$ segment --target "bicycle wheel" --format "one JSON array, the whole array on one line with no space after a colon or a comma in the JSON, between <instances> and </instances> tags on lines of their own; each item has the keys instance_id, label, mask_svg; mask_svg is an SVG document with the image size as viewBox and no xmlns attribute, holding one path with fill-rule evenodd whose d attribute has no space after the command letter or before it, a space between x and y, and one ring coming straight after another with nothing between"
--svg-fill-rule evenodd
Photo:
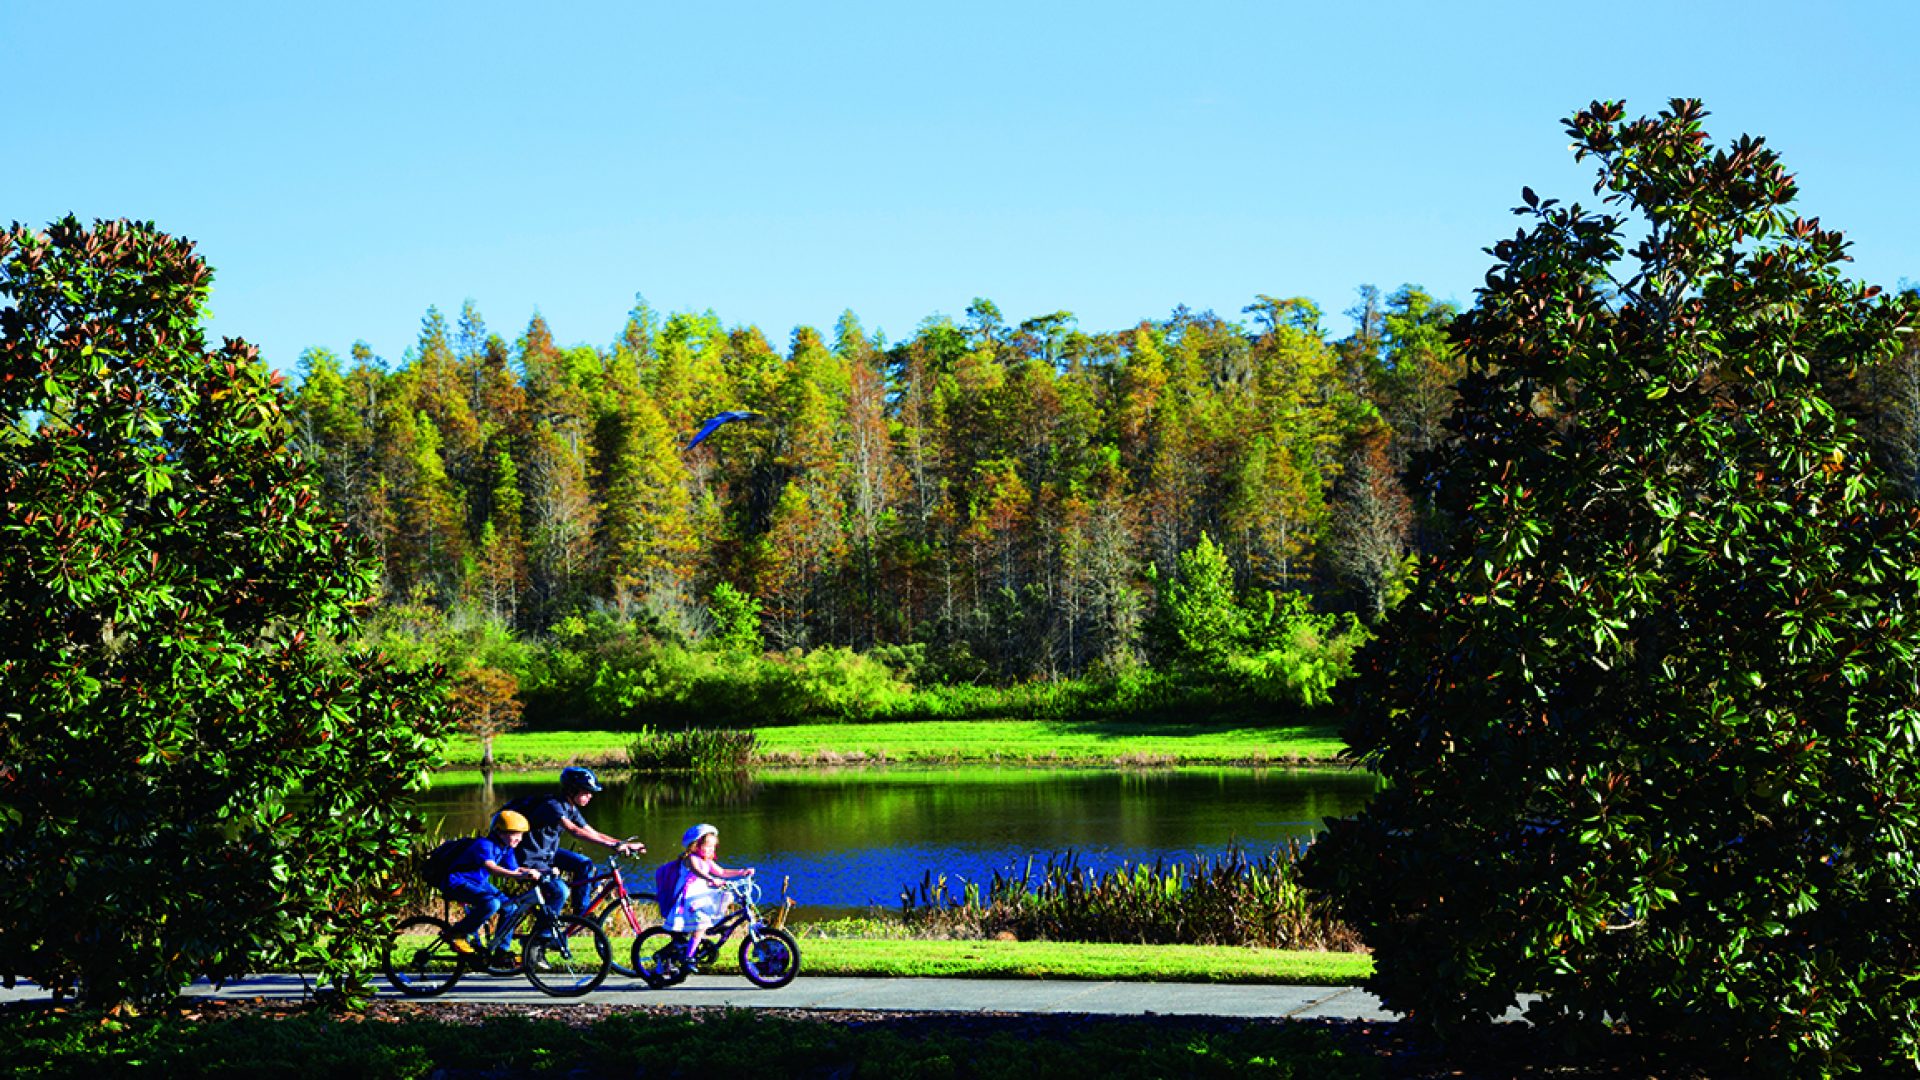
<instances>
[{"instance_id":1,"label":"bicycle wheel","mask_svg":"<svg viewBox=\"0 0 1920 1080\"><path fill-rule=\"evenodd\" d=\"M655 897L650 893L630 893L629 898L638 927L634 926L617 902L607 903L590 912L587 916L597 922L612 946L614 959L613 971L624 977L638 977L638 971L626 962L630 959L632 947L641 933L662 921Z\"/></svg>"},{"instance_id":2,"label":"bicycle wheel","mask_svg":"<svg viewBox=\"0 0 1920 1080\"><path fill-rule=\"evenodd\" d=\"M655 926L644 931L633 943L631 951L631 966L651 989L663 989L683 981L687 974L684 965L685 942L680 936L662 926Z\"/></svg>"},{"instance_id":3,"label":"bicycle wheel","mask_svg":"<svg viewBox=\"0 0 1920 1080\"><path fill-rule=\"evenodd\" d=\"M551 934L534 933L523 946L522 965L525 975L536 988L550 996L569 997L585 995L601 985L612 967L611 948L605 935L593 921L574 915L563 915L553 925Z\"/></svg>"},{"instance_id":4,"label":"bicycle wheel","mask_svg":"<svg viewBox=\"0 0 1920 1080\"><path fill-rule=\"evenodd\" d=\"M415 997L429 997L444 993L458 981L464 969L463 957L453 947L448 932L450 928L446 920L422 915L402 922L388 942L382 957L382 970L389 983L402 994Z\"/></svg>"},{"instance_id":5,"label":"bicycle wheel","mask_svg":"<svg viewBox=\"0 0 1920 1080\"><path fill-rule=\"evenodd\" d=\"M762 928L757 935L750 933L740 946L739 959L742 974L757 987L771 989L783 987L792 982L800 970L800 951L796 939L784 929Z\"/></svg>"}]
</instances>

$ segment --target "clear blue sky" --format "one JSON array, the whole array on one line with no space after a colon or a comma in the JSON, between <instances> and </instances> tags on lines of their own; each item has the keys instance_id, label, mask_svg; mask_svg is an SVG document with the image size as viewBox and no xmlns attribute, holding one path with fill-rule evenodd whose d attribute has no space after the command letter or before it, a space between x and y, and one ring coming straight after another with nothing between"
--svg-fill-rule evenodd
<instances>
[{"instance_id":1,"label":"clear blue sky","mask_svg":"<svg viewBox=\"0 0 1920 1080\"><path fill-rule=\"evenodd\" d=\"M195 240L216 270L212 329L258 343L271 366L291 370L309 345L345 352L357 338L398 361L432 304L453 320L467 298L510 341L541 311L562 344L611 342L638 292L661 312L713 310L727 325L758 324L781 347L796 324L830 330L843 309L899 341L931 314L960 317L973 296L992 298L1011 322L1065 308L1089 331L1117 329L1185 305L1236 318L1256 294L1313 298L1342 332L1358 285L1415 283L1467 305L1524 183L1550 196L1589 198L1591 172L1573 164L1558 120L1596 97L1650 113L1675 94L1704 97L1715 137L1764 134L1801 180L1803 206L1854 239L1857 276L1888 285L1920 277L1918 7L1910 3L1308 4L1283 3L730 3L184 3L0 0L0 219L42 225L64 214L148 219Z\"/></svg>"}]
</instances>

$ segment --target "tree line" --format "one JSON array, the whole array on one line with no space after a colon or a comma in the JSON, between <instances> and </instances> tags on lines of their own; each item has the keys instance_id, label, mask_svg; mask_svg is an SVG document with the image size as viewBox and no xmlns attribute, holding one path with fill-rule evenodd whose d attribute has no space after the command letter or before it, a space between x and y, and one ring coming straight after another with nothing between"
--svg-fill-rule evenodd
<instances>
[{"instance_id":1,"label":"tree line","mask_svg":"<svg viewBox=\"0 0 1920 1080\"><path fill-rule=\"evenodd\" d=\"M660 315L639 300L610 347L560 347L539 315L513 343L490 331L470 301L452 326L433 308L403 360L390 366L359 343L346 360L321 348L306 351L288 412L334 506L379 558L389 601L463 611L533 636L583 608L605 610L666 635L700 639L716 632L708 611L716 587L736 589L758 602L765 645L776 649L923 643L954 665L1002 681L1124 667L1139 656L1157 582L1208 537L1247 593L1300 593L1320 609L1377 614L1388 604L1425 526L1402 481L1410 463L1441 440L1460 366L1444 336L1454 308L1409 285L1389 295L1363 287L1348 337L1331 336L1313 302L1258 296L1238 321L1188 309L1117 332L1085 333L1067 311L1009 324L990 300L975 299L961 321L934 316L898 345L867 332L849 311L828 336L801 326L780 351L754 326L725 327L714 313ZM758 413L685 452L687 439L707 417L736 408Z\"/></svg>"}]
</instances>

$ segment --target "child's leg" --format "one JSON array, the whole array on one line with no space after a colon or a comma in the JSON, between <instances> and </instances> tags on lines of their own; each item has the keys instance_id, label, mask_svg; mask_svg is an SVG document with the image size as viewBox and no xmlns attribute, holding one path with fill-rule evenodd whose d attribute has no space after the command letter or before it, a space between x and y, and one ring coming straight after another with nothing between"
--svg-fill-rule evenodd
<instances>
[{"instance_id":1,"label":"child's leg","mask_svg":"<svg viewBox=\"0 0 1920 1080\"><path fill-rule=\"evenodd\" d=\"M585 856L566 848L562 848L555 852L552 865L554 870L564 876L570 888L572 906L577 911L583 909L589 898L586 894L588 880L597 869L594 863ZM561 889L562 904L566 902L569 893L569 889Z\"/></svg>"},{"instance_id":2,"label":"child's leg","mask_svg":"<svg viewBox=\"0 0 1920 1080\"><path fill-rule=\"evenodd\" d=\"M688 961L692 961L696 955L705 934L705 925L697 925L690 933L687 946L686 957Z\"/></svg>"},{"instance_id":3,"label":"child's leg","mask_svg":"<svg viewBox=\"0 0 1920 1080\"><path fill-rule=\"evenodd\" d=\"M487 919L496 913L507 898L496 889L485 890L457 887L444 890L452 899L467 905L467 914L451 926L448 932L449 937L456 940L464 938L483 926Z\"/></svg>"}]
</instances>

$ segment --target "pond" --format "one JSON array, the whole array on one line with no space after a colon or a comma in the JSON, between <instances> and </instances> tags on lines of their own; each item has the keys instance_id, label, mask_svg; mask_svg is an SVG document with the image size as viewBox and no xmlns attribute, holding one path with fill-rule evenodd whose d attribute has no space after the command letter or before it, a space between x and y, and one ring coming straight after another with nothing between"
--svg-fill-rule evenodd
<instances>
[{"instance_id":1,"label":"pond","mask_svg":"<svg viewBox=\"0 0 1920 1080\"><path fill-rule=\"evenodd\" d=\"M1178 860L1240 847L1257 856L1314 835L1324 818L1353 814L1378 786L1372 774L1346 769L1190 768L1143 771L961 767L777 771L700 781L610 777L585 813L590 824L613 835L638 836L649 847L648 867L677 853L679 836L691 823L710 822L720 829L722 866L755 866L772 893L788 878L802 918L842 915L876 906L897 908L903 889L917 887L928 873L985 884L995 872L1018 874L1031 858L1037 875L1047 856L1070 851L1096 873L1124 861ZM552 774L534 781L502 774L485 786L474 773L440 777L423 802L429 824L443 835L480 832L493 810L518 795L552 790Z\"/></svg>"}]
</instances>

